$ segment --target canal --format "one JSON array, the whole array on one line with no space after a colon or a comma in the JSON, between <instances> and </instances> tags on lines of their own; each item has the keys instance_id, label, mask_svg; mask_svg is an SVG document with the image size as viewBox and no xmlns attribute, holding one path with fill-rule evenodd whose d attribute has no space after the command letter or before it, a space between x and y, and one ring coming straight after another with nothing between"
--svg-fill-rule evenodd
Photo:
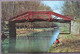
<instances>
[{"instance_id":1,"label":"canal","mask_svg":"<svg viewBox=\"0 0 80 54\"><path fill-rule=\"evenodd\" d=\"M29 36L21 36L16 38L16 46L15 44L16 51L15 49L16 53L29 52L48 52L48 51L53 43L56 39L58 36L60 32L60 29L58 28L56 28L52 30L39 32L36 33L32 32L34 33ZM5 39L2 43L2 53L8 53L9 42L9 38ZM13 47L13 46L12 45L12 47Z\"/></svg>"},{"instance_id":2,"label":"canal","mask_svg":"<svg viewBox=\"0 0 80 54\"><path fill-rule=\"evenodd\" d=\"M48 52L49 49L58 36L60 32L60 31L57 27L56 29L48 31L44 31L36 33L31 34L33 35L27 36L21 36L16 39L16 52Z\"/></svg>"}]
</instances>

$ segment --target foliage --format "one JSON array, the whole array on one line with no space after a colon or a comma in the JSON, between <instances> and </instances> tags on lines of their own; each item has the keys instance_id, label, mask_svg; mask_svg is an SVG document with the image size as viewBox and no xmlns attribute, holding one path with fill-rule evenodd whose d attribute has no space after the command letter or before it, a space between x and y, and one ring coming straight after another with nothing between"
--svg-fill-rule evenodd
<instances>
[{"instance_id":1,"label":"foliage","mask_svg":"<svg viewBox=\"0 0 80 54\"><path fill-rule=\"evenodd\" d=\"M63 8L62 11L64 15L73 17L80 18L80 2L76 1L65 1L65 2L62 8Z\"/></svg>"},{"instance_id":2,"label":"foliage","mask_svg":"<svg viewBox=\"0 0 80 54\"><path fill-rule=\"evenodd\" d=\"M43 4L39 1L10 1L6 2L2 2L2 16L1 20L2 26L2 31L5 25L5 22L4 21L13 17L14 16L16 16L26 12L30 10L36 11L40 10L38 11L43 10L47 10L51 11L51 8L50 7ZM18 25L19 25L19 24L18 23Z\"/></svg>"},{"instance_id":3,"label":"foliage","mask_svg":"<svg viewBox=\"0 0 80 54\"><path fill-rule=\"evenodd\" d=\"M9 2L2 2L2 17L4 20L9 19L9 18L23 13L30 10L35 10L33 11L37 10L35 11L40 10L51 10L50 7L43 4L38 1L19 1L21 2L17 1L13 1L15 2L11 1Z\"/></svg>"}]
</instances>

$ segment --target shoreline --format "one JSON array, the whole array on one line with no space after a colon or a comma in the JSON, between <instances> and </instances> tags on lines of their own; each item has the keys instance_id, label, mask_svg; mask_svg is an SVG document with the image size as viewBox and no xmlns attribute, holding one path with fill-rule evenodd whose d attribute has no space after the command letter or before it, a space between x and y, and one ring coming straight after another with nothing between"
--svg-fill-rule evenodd
<instances>
[{"instance_id":1,"label":"shoreline","mask_svg":"<svg viewBox=\"0 0 80 54\"><path fill-rule=\"evenodd\" d=\"M51 47L49 52L53 53L56 52L60 53L63 52L80 52L80 35L76 35L68 34L59 34L59 38L60 36L59 40L60 42L57 47L55 47L54 43Z\"/></svg>"},{"instance_id":2,"label":"shoreline","mask_svg":"<svg viewBox=\"0 0 80 54\"><path fill-rule=\"evenodd\" d=\"M34 29L34 30L33 29L25 29L24 31L23 30L18 31L18 28L16 33L18 34L16 36L18 37L20 35L20 36L26 36L26 35L28 36L34 33L45 32L45 31L51 31L54 30L54 28L51 28L51 29ZM18 33L17 32L18 32Z\"/></svg>"}]
</instances>

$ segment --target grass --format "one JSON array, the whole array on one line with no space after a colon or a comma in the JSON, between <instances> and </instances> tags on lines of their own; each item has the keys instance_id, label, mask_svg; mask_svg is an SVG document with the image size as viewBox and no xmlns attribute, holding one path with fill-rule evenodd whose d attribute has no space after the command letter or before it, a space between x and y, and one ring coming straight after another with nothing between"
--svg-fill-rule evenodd
<instances>
[{"instance_id":1,"label":"grass","mask_svg":"<svg viewBox=\"0 0 80 54\"><path fill-rule=\"evenodd\" d=\"M61 35L58 35L62 37L58 40L60 40L60 43L57 48L56 46L55 48L54 44L51 46L53 47L51 47L49 52L53 53L54 52L60 52L58 53L67 52L80 52L80 35L76 35L68 34L59 34Z\"/></svg>"},{"instance_id":2,"label":"grass","mask_svg":"<svg viewBox=\"0 0 80 54\"><path fill-rule=\"evenodd\" d=\"M45 29L16 29L16 32L17 36L25 36L33 34L33 31L35 33L45 31L54 30L54 28L47 28Z\"/></svg>"},{"instance_id":3,"label":"grass","mask_svg":"<svg viewBox=\"0 0 80 54\"><path fill-rule=\"evenodd\" d=\"M61 29L61 33L69 33L69 29L65 28L67 27L62 27Z\"/></svg>"},{"instance_id":4,"label":"grass","mask_svg":"<svg viewBox=\"0 0 80 54\"><path fill-rule=\"evenodd\" d=\"M24 36L33 34L33 32L36 33L36 32L40 32L45 31L54 30L54 28L47 28L45 29L16 29L16 32L17 36ZM69 30L66 28L61 28L62 32L61 30L61 33L69 33Z\"/></svg>"}]
</instances>

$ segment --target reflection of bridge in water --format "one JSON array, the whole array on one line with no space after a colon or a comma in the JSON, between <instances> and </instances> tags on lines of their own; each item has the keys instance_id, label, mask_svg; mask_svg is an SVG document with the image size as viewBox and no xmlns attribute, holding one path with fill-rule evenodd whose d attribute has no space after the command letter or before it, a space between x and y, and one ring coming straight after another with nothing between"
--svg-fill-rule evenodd
<instances>
[{"instance_id":1,"label":"reflection of bridge in water","mask_svg":"<svg viewBox=\"0 0 80 54\"><path fill-rule=\"evenodd\" d=\"M70 17L67 17L63 15L50 11L30 11L26 12L20 15L14 16L16 17L11 18L7 21L9 21L9 52L13 52L15 50L16 40L16 32L15 23L22 23L27 21L30 22L34 22L39 21L37 22L41 21L45 21L54 22L66 23L70 23L71 19L72 20L74 19ZM59 19L55 18L57 19L52 18L52 15L62 18L63 19ZM33 47L34 47L34 46L33 45ZM41 47L41 46L40 45L40 47Z\"/></svg>"},{"instance_id":2,"label":"reflection of bridge in water","mask_svg":"<svg viewBox=\"0 0 80 54\"><path fill-rule=\"evenodd\" d=\"M56 39L58 35L59 34L58 29L57 30L45 31L44 33L44 31L36 33L30 34L32 35L25 36L21 36L16 39L16 51L19 52L48 52L49 49L53 43Z\"/></svg>"}]
</instances>

